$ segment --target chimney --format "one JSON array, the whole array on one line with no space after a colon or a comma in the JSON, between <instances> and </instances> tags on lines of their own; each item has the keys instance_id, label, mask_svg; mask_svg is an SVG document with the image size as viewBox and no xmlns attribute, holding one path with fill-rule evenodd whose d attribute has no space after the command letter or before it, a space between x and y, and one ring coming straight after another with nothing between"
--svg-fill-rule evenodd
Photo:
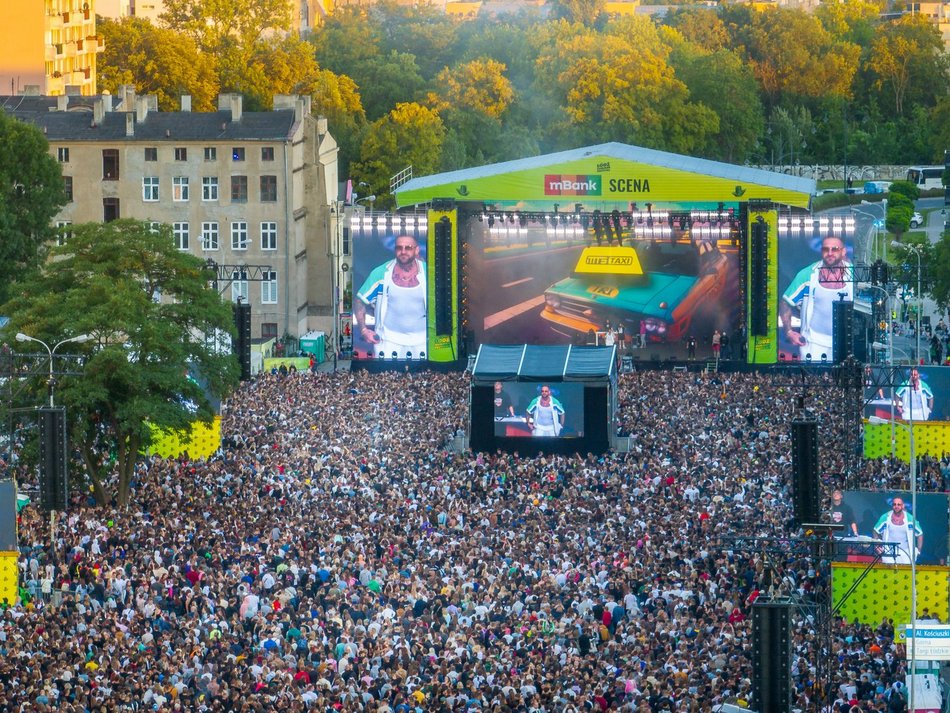
<instances>
[{"instance_id":1,"label":"chimney","mask_svg":"<svg viewBox=\"0 0 950 713\"><path fill-rule=\"evenodd\" d=\"M181 112L192 112L192 99L191 95L181 95Z\"/></svg>"},{"instance_id":2,"label":"chimney","mask_svg":"<svg viewBox=\"0 0 950 713\"><path fill-rule=\"evenodd\" d=\"M101 97L94 98L93 107L93 121L95 125L99 126L103 123L106 110L105 104L106 100Z\"/></svg>"},{"instance_id":3,"label":"chimney","mask_svg":"<svg viewBox=\"0 0 950 713\"><path fill-rule=\"evenodd\" d=\"M119 88L119 92L120 102L118 110L129 112L134 111L135 107L135 101L136 95L134 85L121 85Z\"/></svg>"},{"instance_id":4,"label":"chimney","mask_svg":"<svg viewBox=\"0 0 950 713\"><path fill-rule=\"evenodd\" d=\"M147 97L138 97L135 101L135 108L136 122L140 123L144 122L149 110Z\"/></svg>"},{"instance_id":5,"label":"chimney","mask_svg":"<svg viewBox=\"0 0 950 713\"><path fill-rule=\"evenodd\" d=\"M146 96L147 104L149 112L158 112L158 100L157 95L151 94Z\"/></svg>"},{"instance_id":6,"label":"chimney","mask_svg":"<svg viewBox=\"0 0 950 713\"><path fill-rule=\"evenodd\" d=\"M230 101L231 121L235 123L241 121L242 115L242 95L235 93L230 95Z\"/></svg>"},{"instance_id":7,"label":"chimney","mask_svg":"<svg viewBox=\"0 0 950 713\"><path fill-rule=\"evenodd\" d=\"M135 120L134 115L130 112L125 114L126 123L125 132L126 137L134 137L134 130Z\"/></svg>"},{"instance_id":8,"label":"chimney","mask_svg":"<svg viewBox=\"0 0 950 713\"><path fill-rule=\"evenodd\" d=\"M326 117L322 116L318 116L317 121L317 135L321 138L325 136L328 132L328 121Z\"/></svg>"},{"instance_id":9,"label":"chimney","mask_svg":"<svg viewBox=\"0 0 950 713\"><path fill-rule=\"evenodd\" d=\"M66 111L68 106L68 97L65 95L59 95L56 97L57 101L57 111Z\"/></svg>"}]
</instances>

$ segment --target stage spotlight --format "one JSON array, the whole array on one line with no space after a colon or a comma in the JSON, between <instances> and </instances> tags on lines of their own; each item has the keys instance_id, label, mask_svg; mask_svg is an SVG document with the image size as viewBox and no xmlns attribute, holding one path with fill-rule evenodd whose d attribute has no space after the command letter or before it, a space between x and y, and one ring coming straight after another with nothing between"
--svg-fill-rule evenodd
<instances>
[{"instance_id":1,"label":"stage spotlight","mask_svg":"<svg viewBox=\"0 0 950 713\"><path fill-rule=\"evenodd\" d=\"M406 354L406 359L410 361L411 361L413 356L411 351L407 351Z\"/></svg>"},{"instance_id":2,"label":"stage spotlight","mask_svg":"<svg viewBox=\"0 0 950 713\"><path fill-rule=\"evenodd\" d=\"M393 360L397 360L398 358L398 353L395 349L392 353L392 358Z\"/></svg>"},{"instance_id":3,"label":"stage spotlight","mask_svg":"<svg viewBox=\"0 0 950 713\"><path fill-rule=\"evenodd\" d=\"M419 359L421 360L425 360L426 356L425 352L423 350L421 353L420 351Z\"/></svg>"},{"instance_id":4,"label":"stage spotlight","mask_svg":"<svg viewBox=\"0 0 950 713\"><path fill-rule=\"evenodd\" d=\"M385 359L385 354L382 350L378 353L378 357L381 359Z\"/></svg>"}]
</instances>

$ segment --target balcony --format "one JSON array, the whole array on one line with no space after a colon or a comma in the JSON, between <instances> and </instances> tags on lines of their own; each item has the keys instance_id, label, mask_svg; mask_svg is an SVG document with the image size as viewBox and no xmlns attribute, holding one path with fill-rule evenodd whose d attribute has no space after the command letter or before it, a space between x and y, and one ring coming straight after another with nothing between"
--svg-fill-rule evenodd
<instances>
[{"instance_id":1,"label":"balcony","mask_svg":"<svg viewBox=\"0 0 950 713\"><path fill-rule=\"evenodd\" d=\"M61 14L55 14L53 15L48 15L46 22L46 29L51 30L61 30L63 27L63 18Z\"/></svg>"}]
</instances>

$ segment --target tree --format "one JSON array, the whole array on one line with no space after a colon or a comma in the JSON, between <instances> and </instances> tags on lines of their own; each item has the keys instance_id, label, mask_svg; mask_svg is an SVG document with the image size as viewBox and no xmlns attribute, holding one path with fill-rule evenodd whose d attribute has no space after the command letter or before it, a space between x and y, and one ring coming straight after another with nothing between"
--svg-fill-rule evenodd
<instances>
[{"instance_id":1,"label":"tree","mask_svg":"<svg viewBox=\"0 0 950 713\"><path fill-rule=\"evenodd\" d=\"M934 245L932 259L927 262L931 287L931 295L940 307L941 312L946 311L950 305L950 231L945 231L939 241Z\"/></svg>"},{"instance_id":2,"label":"tree","mask_svg":"<svg viewBox=\"0 0 950 713\"><path fill-rule=\"evenodd\" d=\"M392 176L411 165L415 175L424 175L438 171L446 130L438 113L424 106L414 103L401 103L386 116L370 125L362 145L359 160L354 166L352 172L355 179L364 181L375 188L377 198L376 205L392 206L392 196L379 188L389 185Z\"/></svg>"},{"instance_id":3,"label":"tree","mask_svg":"<svg viewBox=\"0 0 950 713\"><path fill-rule=\"evenodd\" d=\"M290 4L285 0L164 0L165 9L159 18L167 27L190 36L202 50L213 54L219 52L229 45L236 45L248 52L263 38L268 30L288 32L291 28Z\"/></svg>"},{"instance_id":4,"label":"tree","mask_svg":"<svg viewBox=\"0 0 950 713\"><path fill-rule=\"evenodd\" d=\"M438 75L437 79L443 104L458 109L477 112L489 117L497 119L506 111L514 98L514 90L505 75L506 68L504 64L490 59L482 59L468 62L450 69L446 68Z\"/></svg>"},{"instance_id":5,"label":"tree","mask_svg":"<svg viewBox=\"0 0 950 713\"><path fill-rule=\"evenodd\" d=\"M898 116L904 115L905 107L917 104L931 107L950 90L950 60L944 52L943 44L938 29L925 17L918 14L909 14L892 23L884 23L872 45L868 65L874 76L873 87L888 93L890 97L889 105Z\"/></svg>"},{"instance_id":6,"label":"tree","mask_svg":"<svg viewBox=\"0 0 950 713\"><path fill-rule=\"evenodd\" d=\"M0 302L8 298L11 280L41 262L45 256L44 245L55 236L51 221L66 201L63 179L59 165L50 155L47 140L37 128L10 117L0 110Z\"/></svg>"},{"instance_id":7,"label":"tree","mask_svg":"<svg viewBox=\"0 0 950 713\"><path fill-rule=\"evenodd\" d=\"M900 190L893 190L894 184L892 184L887 206L885 226L887 230L896 234L899 239L909 229L911 220L914 210L914 205L913 200Z\"/></svg>"},{"instance_id":8,"label":"tree","mask_svg":"<svg viewBox=\"0 0 950 713\"><path fill-rule=\"evenodd\" d=\"M606 4L605 0L553 0L551 4L554 15L561 18L588 26L593 26L603 14Z\"/></svg>"},{"instance_id":9,"label":"tree","mask_svg":"<svg viewBox=\"0 0 950 713\"><path fill-rule=\"evenodd\" d=\"M72 351L86 350L87 358L81 378L65 378L57 391L57 400L68 408L73 445L79 452L99 504L115 499L121 506L127 505L135 462L152 440L152 428L184 430L197 421L210 422L214 415L208 395L188 374L191 369L206 382L209 393L222 398L235 386L238 367L233 355L214 350L207 336L234 332L231 308L209 285L209 273L200 259L176 249L170 225L153 230L141 221L122 220L104 224L74 225L67 240L51 249L53 259L14 285L14 298L2 308L11 318L10 332L22 331L51 344L65 335L90 334L97 339ZM109 465L109 453L115 453L114 469Z\"/></svg>"},{"instance_id":10,"label":"tree","mask_svg":"<svg viewBox=\"0 0 950 713\"><path fill-rule=\"evenodd\" d=\"M180 95L191 95L193 108L197 111L213 111L218 90L217 71L213 57L199 51L193 39L181 33L152 25L149 21L134 17L127 17L117 21L103 21L97 26L105 41L105 48L98 71L100 89L117 93L120 85L133 84L139 94L156 94L160 111L178 111Z\"/></svg>"}]
</instances>

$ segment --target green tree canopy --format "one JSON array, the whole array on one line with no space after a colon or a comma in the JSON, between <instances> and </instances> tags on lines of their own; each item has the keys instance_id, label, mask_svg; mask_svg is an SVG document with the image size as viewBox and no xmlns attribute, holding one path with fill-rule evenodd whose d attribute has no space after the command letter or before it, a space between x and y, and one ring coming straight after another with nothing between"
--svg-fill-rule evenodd
<instances>
[{"instance_id":1,"label":"green tree canopy","mask_svg":"<svg viewBox=\"0 0 950 713\"><path fill-rule=\"evenodd\" d=\"M391 177L410 166L416 175L424 175L438 171L446 130L438 112L416 103L401 103L386 116L373 123L368 129L361 148L360 159L353 167L353 177L371 185L377 196L376 204L389 207L394 204L388 190Z\"/></svg>"},{"instance_id":2,"label":"green tree canopy","mask_svg":"<svg viewBox=\"0 0 950 713\"><path fill-rule=\"evenodd\" d=\"M218 90L216 63L211 55L200 52L193 39L184 34L155 26L143 18L127 17L117 21L104 20L97 26L105 41L105 49L99 67L98 78L100 90L108 90L116 94L120 85L133 84L139 94L156 94L160 111L178 111L181 95L187 94L192 97L192 105L195 111L213 111Z\"/></svg>"},{"instance_id":3,"label":"green tree canopy","mask_svg":"<svg viewBox=\"0 0 950 713\"><path fill-rule=\"evenodd\" d=\"M285 0L164 0L165 9L160 18L168 27L191 37L203 51L213 54L220 52L229 45L236 45L249 53L256 43L262 39L268 30L288 32L291 28L290 4Z\"/></svg>"},{"instance_id":4,"label":"green tree canopy","mask_svg":"<svg viewBox=\"0 0 950 713\"><path fill-rule=\"evenodd\" d=\"M233 355L214 349L211 335L233 333L232 310L209 285L209 275L201 259L175 249L170 225L153 230L141 221L122 220L103 224L75 225L65 243L52 248L52 258L35 272L20 279L14 286L15 297L2 308L11 317L10 332L21 331L52 344L67 335L90 334L97 339L71 351L84 351L88 356L82 377L64 379L57 392L57 399L67 407L74 447L81 452L86 473L101 504L114 497L121 506L127 503L135 460L152 439L151 426L181 430L198 420L209 422L214 416L208 396L188 374L189 368L201 376L211 394L224 398L236 383L237 363ZM113 471L104 456L112 452L117 455Z\"/></svg>"},{"instance_id":5,"label":"green tree canopy","mask_svg":"<svg viewBox=\"0 0 950 713\"><path fill-rule=\"evenodd\" d=\"M508 108L514 97L514 90L505 75L506 68L504 64L490 59L483 59L468 62L450 69L446 68L437 76L438 93L440 97L439 108L449 106L467 111L476 112L492 118L499 118Z\"/></svg>"},{"instance_id":6,"label":"green tree canopy","mask_svg":"<svg viewBox=\"0 0 950 713\"><path fill-rule=\"evenodd\" d=\"M10 296L11 280L45 259L44 246L55 234L51 224L52 219L66 202L63 179L59 164L49 155L49 145L42 132L35 127L12 118L0 110L0 302Z\"/></svg>"}]
</instances>

